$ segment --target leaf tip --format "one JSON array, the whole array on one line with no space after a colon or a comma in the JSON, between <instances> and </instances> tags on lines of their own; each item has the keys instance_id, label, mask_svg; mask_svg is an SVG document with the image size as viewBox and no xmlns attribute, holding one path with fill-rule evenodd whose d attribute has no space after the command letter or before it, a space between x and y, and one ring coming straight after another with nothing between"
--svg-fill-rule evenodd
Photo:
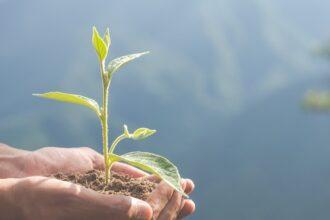
<instances>
[{"instance_id":1,"label":"leaf tip","mask_svg":"<svg viewBox=\"0 0 330 220\"><path fill-rule=\"evenodd\" d=\"M185 197L186 197L187 200L189 197L186 193L182 192L179 192Z\"/></svg>"},{"instance_id":2,"label":"leaf tip","mask_svg":"<svg viewBox=\"0 0 330 220\"><path fill-rule=\"evenodd\" d=\"M110 47L111 41L110 36L110 32L109 27L107 27L104 35L104 40L108 48Z\"/></svg>"},{"instance_id":3,"label":"leaf tip","mask_svg":"<svg viewBox=\"0 0 330 220\"><path fill-rule=\"evenodd\" d=\"M97 32L97 29L95 25L94 24L92 28L93 32Z\"/></svg>"},{"instance_id":4,"label":"leaf tip","mask_svg":"<svg viewBox=\"0 0 330 220\"><path fill-rule=\"evenodd\" d=\"M94 39L98 33L96 26L93 26L92 29L92 39Z\"/></svg>"},{"instance_id":5,"label":"leaf tip","mask_svg":"<svg viewBox=\"0 0 330 220\"><path fill-rule=\"evenodd\" d=\"M124 134L127 136L125 137L130 137L130 132L129 134L128 128L126 124L124 124L123 126Z\"/></svg>"},{"instance_id":6,"label":"leaf tip","mask_svg":"<svg viewBox=\"0 0 330 220\"><path fill-rule=\"evenodd\" d=\"M143 52L139 55L143 56L141 55L146 55L150 53L150 51L146 51L144 52Z\"/></svg>"}]
</instances>

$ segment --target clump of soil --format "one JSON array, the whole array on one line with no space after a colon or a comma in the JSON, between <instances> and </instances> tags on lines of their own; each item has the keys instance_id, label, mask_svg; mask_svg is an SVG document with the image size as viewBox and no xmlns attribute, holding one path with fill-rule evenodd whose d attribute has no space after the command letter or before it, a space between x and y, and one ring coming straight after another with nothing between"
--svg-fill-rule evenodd
<instances>
[{"instance_id":1,"label":"clump of soil","mask_svg":"<svg viewBox=\"0 0 330 220\"><path fill-rule=\"evenodd\" d=\"M118 195L122 195L131 196L145 201L156 186L156 183L150 181L144 178L133 178L127 175L116 173L112 173L111 178L107 186L105 183L105 175L104 171L96 170L90 170L89 172L83 173L66 174L60 173L53 175L57 179L70 182L81 185L87 188L92 189L98 192L105 194Z\"/></svg>"}]
</instances>

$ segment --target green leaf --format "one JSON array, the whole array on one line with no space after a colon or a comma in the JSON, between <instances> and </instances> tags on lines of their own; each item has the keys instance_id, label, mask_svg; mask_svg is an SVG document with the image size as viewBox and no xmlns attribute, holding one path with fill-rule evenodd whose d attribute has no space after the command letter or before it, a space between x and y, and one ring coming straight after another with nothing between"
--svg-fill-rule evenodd
<instances>
[{"instance_id":1,"label":"green leaf","mask_svg":"<svg viewBox=\"0 0 330 220\"><path fill-rule=\"evenodd\" d=\"M122 67L122 66L131 61L137 58L141 57L141 56L149 53L149 51L146 52L140 53L139 53L128 55L127 55L120 57L116 58L109 63L107 69L110 75L111 74L112 74Z\"/></svg>"},{"instance_id":2,"label":"green leaf","mask_svg":"<svg viewBox=\"0 0 330 220\"><path fill-rule=\"evenodd\" d=\"M311 90L306 93L303 102L303 106L307 108L307 109L316 110L329 111L330 109L330 92L326 91L315 91Z\"/></svg>"},{"instance_id":3,"label":"green leaf","mask_svg":"<svg viewBox=\"0 0 330 220\"><path fill-rule=\"evenodd\" d=\"M147 128L140 128L136 130L135 130L131 136L132 139L137 140L142 140L154 134L155 132L156 134L156 130L152 130Z\"/></svg>"},{"instance_id":4,"label":"green leaf","mask_svg":"<svg viewBox=\"0 0 330 220\"><path fill-rule=\"evenodd\" d=\"M124 133L127 138L131 137L130 136L130 132L129 134L128 128L126 124L124 124L123 127Z\"/></svg>"},{"instance_id":5,"label":"green leaf","mask_svg":"<svg viewBox=\"0 0 330 220\"><path fill-rule=\"evenodd\" d=\"M103 39L99 34L95 26L93 28L92 42L96 52L100 60L100 61L104 61L108 53L108 49L107 45Z\"/></svg>"},{"instance_id":6,"label":"green leaf","mask_svg":"<svg viewBox=\"0 0 330 220\"><path fill-rule=\"evenodd\" d=\"M107 28L103 38L105 43L106 43L107 47L108 48L109 48L111 44L110 33L109 28Z\"/></svg>"},{"instance_id":7,"label":"green leaf","mask_svg":"<svg viewBox=\"0 0 330 220\"><path fill-rule=\"evenodd\" d=\"M100 116L100 109L98 104L95 100L79 95L72 94L59 92L47 92L49 93L37 94L32 94L35 96L41 97L43 98L56 100L58 101L71 103L85 106L93 110L97 113L98 116Z\"/></svg>"},{"instance_id":8,"label":"green leaf","mask_svg":"<svg viewBox=\"0 0 330 220\"><path fill-rule=\"evenodd\" d=\"M131 152L120 156L113 154L109 157L113 161L121 161L127 163L140 169L154 174L159 177L184 196L189 197L184 192L181 186L181 178L178 170L176 166L167 159L161 156L147 152L141 152L137 151L135 152Z\"/></svg>"}]
</instances>

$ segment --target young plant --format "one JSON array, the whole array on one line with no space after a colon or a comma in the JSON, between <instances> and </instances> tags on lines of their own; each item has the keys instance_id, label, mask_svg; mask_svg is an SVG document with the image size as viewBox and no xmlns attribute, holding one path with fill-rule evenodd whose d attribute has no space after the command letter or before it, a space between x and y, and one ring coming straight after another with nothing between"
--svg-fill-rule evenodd
<instances>
[{"instance_id":1,"label":"young plant","mask_svg":"<svg viewBox=\"0 0 330 220\"><path fill-rule=\"evenodd\" d=\"M118 155L114 153L115 148L123 139L142 140L152 135L157 131L146 128L140 128L131 133L129 131L126 125L123 126L123 133L115 139L109 149L108 140L108 109L109 89L113 75L124 65L131 61L148 53L149 52L138 53L124 56L114 59L108 63L107 68L105 65L111 42L109 30L108 28L102 38L95 27L93 28L92 43L97 54L98 58L103 89L102 107L101 108L95 100L80 95L58 92L51 92L40 94L33 94L36 96L49 99L81 105L92 109L96 114L100 120L102 129L102 134L103 152L105 165L106 185L111 177L110 170L113 163L119 161L126 163L153 174L159 177L165 181L177 191L186 196L180 185L181 179L177 167L164 157L148 152L139 152L141 151L132 152L122 155Z\"/></svg>"}]
</instances>

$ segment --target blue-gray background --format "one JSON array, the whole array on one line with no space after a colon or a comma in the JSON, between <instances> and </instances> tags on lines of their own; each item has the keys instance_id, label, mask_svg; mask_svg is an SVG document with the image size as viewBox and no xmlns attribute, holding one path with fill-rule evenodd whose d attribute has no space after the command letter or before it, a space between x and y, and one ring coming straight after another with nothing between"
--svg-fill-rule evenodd
<instances>
[{"instance_id":1,"label":"blue-gray background","mask_svg":"<svg viewBox=\"0 0 330 220\"><path fill-rule=\"evenodd\" d=\"M84 1L0 0L0 141L18 147L31 150L46 146L90 146L100 151L100 125L92 112L83 108L39 99L32 97L32 93L53 90L77 93L100 100L100 81L96 56L91 45L91 28L94 24L101 30L109 25L112 37L111 57L147 50L153 53L128 65L114 77L111 92L111 137L120 134L123 122L133 129L143 126L157 129L159 133L149 140L139 143L126 141L118 149L119 153L134 150L152 151L167 156L177 164L184 176L195 180L197 187L192 197L197 205L197 213L190 219L259 220L291 220L330 219L330 114L304 111L299 104L307 89L330 88L329 65L326 61L313 56L313 49L330 36L330 1L316 0L248 0L132 1L128 0L106 1Z\"/></svg>"}]
</instances>

